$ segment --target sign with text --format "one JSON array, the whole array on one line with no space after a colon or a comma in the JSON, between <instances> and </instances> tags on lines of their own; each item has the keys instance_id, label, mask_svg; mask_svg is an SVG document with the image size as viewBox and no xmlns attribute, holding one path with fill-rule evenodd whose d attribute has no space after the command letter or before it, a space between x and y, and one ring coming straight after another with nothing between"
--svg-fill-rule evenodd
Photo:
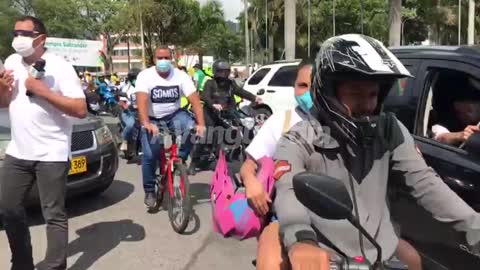
<instances>
[{"instance_id":1,"label":"sign with text","mask_svg":"<svg viewBox=\"0 0 480 270\"><path fill-rule=\"evenodd\" d=\"M46 46L48 50L58 56L64 58L68 62L75 66L94 67L98 67L102 66L102 62L100 60L100 56L99 52L102 48L102 41L86 40L71 39L57 38L47 38L46 42Z\"/></svg>"}]
</instances>

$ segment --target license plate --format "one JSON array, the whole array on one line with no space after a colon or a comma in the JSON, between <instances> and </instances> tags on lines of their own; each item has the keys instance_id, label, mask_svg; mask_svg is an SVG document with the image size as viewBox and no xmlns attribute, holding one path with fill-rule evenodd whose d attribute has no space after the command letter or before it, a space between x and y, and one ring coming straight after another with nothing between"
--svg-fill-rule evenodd
<instances>
[{"instance_id":1,"label":"license plate","mask_svg":"<svg viewBox=\"0 0 480 270\"><path fill-rule=\"evenodd\" d=\"M85 156L80 156L72 158L71 162L71 166L68 174L70 175L82 173L87 171L87 160Z\"/></svg>"}]
</instances>

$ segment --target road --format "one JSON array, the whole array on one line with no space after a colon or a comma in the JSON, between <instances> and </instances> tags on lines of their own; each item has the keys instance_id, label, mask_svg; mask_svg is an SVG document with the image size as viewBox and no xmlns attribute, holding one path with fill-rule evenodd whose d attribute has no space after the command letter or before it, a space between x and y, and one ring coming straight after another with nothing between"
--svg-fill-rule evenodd
<instances>
[{"instance_id":1,"label":"road","mask_svg":"<svg viewBox=\"0 0 480 270\"><path fill-rule=\"evenodd\" d=\"M69 253L68 262L69 270L106 269L130 270L134 269L199 270L224 269L235 270L254 269L251 263L255 255L256 244L254 239L241 242L233 239L225 239L213 232L210 219L209 188L210 172L202 172L190 178L194 204L195 218L187 230L188 235L180 235L174 232L170 226L166 211L153 214L148 214L143 204L143 196L140 168L137 164L127 164L122 160L113 185L100 196L80 198L68 202L69 217ZM39 210L29 210L30 226L35 263L39 263L44 258L46 247L45 227ZM10 269L10 252L5 233L2 229L0 233L0 269Z\"/></svg>"}]
</instances>

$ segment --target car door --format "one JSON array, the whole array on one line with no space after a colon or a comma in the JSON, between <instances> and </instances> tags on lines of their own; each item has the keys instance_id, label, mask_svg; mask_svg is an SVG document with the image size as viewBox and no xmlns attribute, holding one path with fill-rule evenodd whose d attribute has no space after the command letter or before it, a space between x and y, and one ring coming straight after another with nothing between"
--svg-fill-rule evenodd
<instances>
[{"instance_id":1,"label":"car door","mask_svg":"<svg viewBox=\"0 0 480 270\"><path fill-rule=\"evenodd\" d=\"M478 67L459 62L432 60L425 60L420 67L417 79L421 78L417 85L422 87L416 90L421 94L418 100L413 136L417 145L428 165L432 167L449 187L465 200L468 204L478 211L480 210L480 159L475 155L458 148L443 144L425 136L425 117L429 94L439 70L448 70L461 71L473 77L480 73ZM391 198L392 217L400 224L402 236L410 241L419 251L422 255L424 262L433 269L480 269L480 259L471 254L465 242L465 234L454 230L452 224L441 223L433 218L431 214L418 205L409 192L409 188L404 185L396 187Z\"/></svg>"},{"instance_id":2,"label":"car door","mask_svg":"<svg viewBox=\"0 0 480 270\"><path fill-rule=\"evenodd\" d=\"M246 90L256 95L259 90L265 87L274 72L270 66L266 66L268 67L263 67L258 70L253 74L251 76L246 82L243 87Z\"/></svg>"},{"instance_id":3,"label":"car door","mask_svg":"<svg viewBox=\"0 0 480 270\"><path fill-rule=\"evenodd\" d=\"M286 65L279 68L272 77L269 81L265 88L265 91L263 95L260 95L266 102L271 108L274 113L278 111L283 111L289 109L294 108L297 104L294 97L294 85L296 77L297 71L297 64L292 65Z\"/></svg>"}]
</instances>

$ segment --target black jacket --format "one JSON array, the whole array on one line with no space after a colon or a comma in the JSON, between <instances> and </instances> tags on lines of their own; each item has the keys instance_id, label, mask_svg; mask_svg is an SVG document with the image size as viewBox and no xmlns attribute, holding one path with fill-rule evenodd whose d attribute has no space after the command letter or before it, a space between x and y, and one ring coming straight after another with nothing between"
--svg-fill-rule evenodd
<instances>
[{"instance_id":1,"label":"black jacket","mask_svg":"<svg viewBox=\"0 0 480 270\"><path fill-rule=\"evenodd\" d=\"M201 94L201 98L208 106L212 106L214 104L220 104L227 108L235 108L236 105L234 96L236 95L252 102L255 102L256 96L240 87L232 80L229 79L224 82L217 82L217 80L211 80L207 81Z\"/></svg>"}]
</instances>

